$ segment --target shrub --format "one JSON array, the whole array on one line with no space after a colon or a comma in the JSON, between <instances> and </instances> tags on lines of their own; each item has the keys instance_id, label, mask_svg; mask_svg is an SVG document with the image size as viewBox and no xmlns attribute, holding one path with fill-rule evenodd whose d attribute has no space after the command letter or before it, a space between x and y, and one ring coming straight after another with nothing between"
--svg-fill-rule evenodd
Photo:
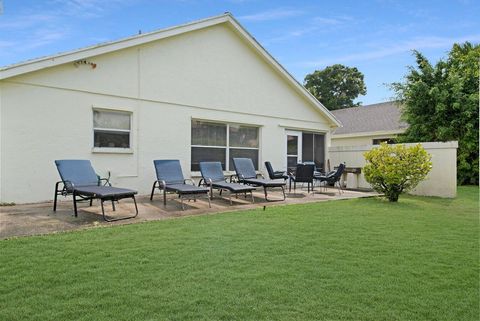
<instances>
[{"instance_id":1,"label":"shrub","mask_svg":"<svg viewBox=\"0 0 480 321\"><path fill-rule=\"evenodd\" d=\"M363 170L366 181L372 186L375 191L382 193L392 202L398 201L399 195L403 192L409 191L416 187L420 181L424 179L429 172L432 166L431 157L420 144L408 148L404 144L390 145L383 143L378 148L374 148L364 154L367 163Z\"/></svg>"}]
</instances>

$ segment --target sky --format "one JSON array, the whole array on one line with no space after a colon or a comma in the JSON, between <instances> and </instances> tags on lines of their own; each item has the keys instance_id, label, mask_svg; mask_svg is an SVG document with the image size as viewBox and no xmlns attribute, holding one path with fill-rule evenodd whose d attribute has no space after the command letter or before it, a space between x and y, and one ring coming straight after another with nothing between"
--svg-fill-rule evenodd
<instances>
[{"instance_id":1,"label":"sky","mask_svg":"<svg viewBox=\"0 0 480 321\"><path fill-rule=\"evenodd\" d=\"M467 0L433 1L419 0L309 1L214 0L208 1L184 0L0 0L0 67L30 59L123 38L137 34L173 26L229 12L302 84L306 74L333 64L343 64L350 67L357 67L364 75L368 93L356 99L364 104L371 104L390 100L395 96L387 84L401 81L415 61L412 53L414 49L420 51L433 63L445 57L454 43L469 41L480 44L480 0Z\"/></svg>"}]
</instances>

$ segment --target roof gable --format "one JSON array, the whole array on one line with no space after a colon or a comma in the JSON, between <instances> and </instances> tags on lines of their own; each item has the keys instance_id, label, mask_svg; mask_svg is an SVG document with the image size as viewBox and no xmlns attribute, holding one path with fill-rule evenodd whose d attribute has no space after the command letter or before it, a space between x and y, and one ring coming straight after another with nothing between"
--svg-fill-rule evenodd
<instances>
[{"instance_id":1,"label":"roof gable","mask_svg":"<svg viewBox=\"0 0 480 321\"><path fill-rule=\"evenodd\" d=\"M398 103L394 101L387 102L363 106L358 107L346 108L332 111L332 113L342 123L343 127L336 129L333 134L334 136L343 135L352 135L364 133L383 132L401 132L408 127L407 123L401 120L401 112Z\"/></svg>"},{"instance_id":2,"label":"roof gable","mask_svg":"<svg viewBox=\"0 0 480 321\"><path fill-rule=\"evenodd\" d=\"M331 127L338 127L341 125L334 116L314 97L282 66L245 30L231 14L227 13L222 15L209 18L173 27L139 35L115 41L99 44L89 47L45 57L40 58L0 68L0 80L67 63L73 62L95 56L152 42L157 40L166 38L224 23L228 23L238 35L242 38L270 65L293 87L295 91L303 97L329 121Z\"/></svg>"}]
</instances>

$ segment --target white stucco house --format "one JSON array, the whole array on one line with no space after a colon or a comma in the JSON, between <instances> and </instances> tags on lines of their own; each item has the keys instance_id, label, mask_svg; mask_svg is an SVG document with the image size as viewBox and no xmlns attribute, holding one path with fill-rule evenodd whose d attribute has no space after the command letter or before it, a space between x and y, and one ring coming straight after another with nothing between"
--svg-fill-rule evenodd
<instances>
[{"instance_id":1,"label":"white stucco house","mask_svg":"<svg viewBox=\"0 0 480 321\"><path fill-rule=\"evenodd\" d=\"M387 102L335 110L331 113L342 123L342 127L333 130L331 140L331 146L355 146L376 145L382 142L394 143L396 137L407 129L408 124L401 119L400 103L393 101Z\"/></svg>"},{"instance_id":2,"label":"white stucco house","mask_svg":"<svg viewBox=\"0 0 480 321\"><path fill-rule=\"evenodd\" d=\"M269 160L279 170L300 161L315 161L320 168L327 161L330 142L330 130L341 125L334 116L290 75L229 13L191 23L4 67L0 71L0 202L33 202L53 199L54 183L59 179L54 163L54 159L90 159L100 175L105 176L110 172L114 185L137 189L140 194L147 194L155 178L153 159L180 159L185 176L197 175L199 160L220 160L227 171L232 169L231 158L241 156L251 157L260 171L264 170L263 162Z\"/></svg>"}]
</instances>

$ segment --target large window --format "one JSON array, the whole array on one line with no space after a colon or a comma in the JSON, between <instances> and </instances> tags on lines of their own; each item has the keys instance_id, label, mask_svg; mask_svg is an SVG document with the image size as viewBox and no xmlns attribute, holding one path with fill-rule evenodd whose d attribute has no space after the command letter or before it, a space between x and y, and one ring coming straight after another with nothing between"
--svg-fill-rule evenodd
<instances>
[{"instance_id":1,"label":"large window","mask_svg":"<svg viewBox=\"0 0 480 321\"><path fill-rule=\"evenodd\" d=\"M110 111L100 110L93 110L93 117L94 145L95 148L131 148L131 113L129 112Z\"/></svg>"},{"instance_id":2,"label":"large window","mask_svg":"<svg viewBox=\"0 0 480 321\"><path fill-rule=\"evenodd\" d=\"M259 131L258 127L233 124L226 124L193 120L191 134L191 171L199 171L199 163L202 161L220 161L223 169L234 170L233 165L232 158L239 157L246 157L252 159L256 170L258 169L259 155Z\"/></svg>"}]
</instances>

